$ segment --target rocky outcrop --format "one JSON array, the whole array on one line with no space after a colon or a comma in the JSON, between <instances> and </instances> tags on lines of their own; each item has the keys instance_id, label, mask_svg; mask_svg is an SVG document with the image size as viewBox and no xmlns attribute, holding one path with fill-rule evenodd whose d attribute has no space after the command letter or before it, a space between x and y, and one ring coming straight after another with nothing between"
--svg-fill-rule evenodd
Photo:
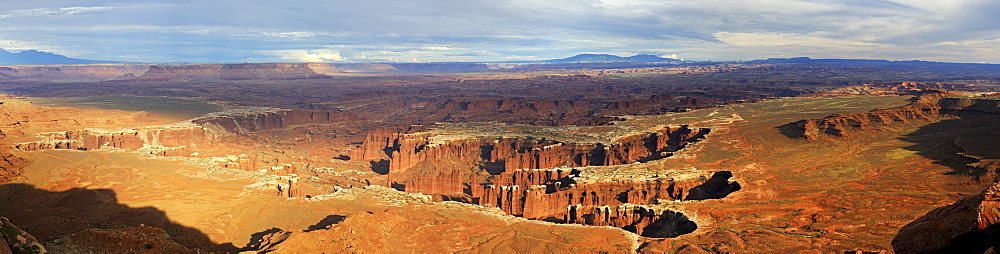
<instances>
[{"instance_id":1,"label":"rocky outcrop","mask_svg":"<svg viewBox=\"0 0 1000 254\"><path fill-rule=\"evenodd\" d=\"M645 237L664 238L670 238L693 232L698 226L681 213L667 210L661 211L642 206L627 204L615 206L590 206L572 205L568 207L564 217L564 222L587 225L619 227Z\"/></svg>"},{"instance_id":2,"label":"rocky outcrop","mask_svg":"<svg viewBox=\"0 0 1000 254\"><path fill-rule=\"evenodd\" d=\"M367 133L365 140L360 146L356 147L351 151L350 158L356 160L377 160L388 159L390 154L398 147L398 143L403 135L426 131L425 127L421 125L414 125L406 127L383 128L376 129Z\"/></svg>"},{"instance_id":3,"label":"rocky outcrop","mask_svg":"<svg viewBox=\"0 0 1000 254\"><path fill-rule=\"evenodd\" d=\"M467 183L471 180L459 170L441 170L443 171L427 172L412 177L412 181L405 183L405 189L407 192L418 193L430 193L451 196L457 196L464 195L469 188Z\"/></svg>"},{"instance_id":4,"label":"rocky outcrop","mask_svg":"<svg viewBox=\"0 0 1000 254\"><path fill-rule=\"evenodd\" d=\"M933 122L948 116L965 118L967 123L986 124L1000 123L1000 100L995 98L973 97L949 97L953 93L944 91L929 91L921 95L913 98L911 103L901 107L885 109L878 109L867 112L834 114L820 119L812 119L802 120L779 127L783 133L792 138L816 139L825 136L844 137L848 138L863 135L867 132L874 132L912 122Z\"/></svg>"},{"instance_id":5,"label":"rocky outcrop","mask_svg":"<svg viewBox=\"0 0 1000 254\"><path fill-rule=\"evenodd\" d=\"M903 227L892 241L893 250L898 253L982 253L990 248L1000 248L1000 184L994 184L993 186L982 192L968 196L951 205L938 208L932 211Z\"/></svg>"},{"instance_id":6,"label":"rocky outcrop","mask_svg":"<svg viewBox=\"0 0 1000 254\"><path fill-rule=\"evenodd\" d=\"M245 171L257 171L257 160L255 155L241 154L237 156L229 156L226 160L221 162L219 166L224 168L237 169Z\"/></svg>"},{"instance_id":7,"label":"rocky outcrop","mask_svg":"<svg viewBox=\"0 0 1000 254\"><path fill-rule=\"evenodd\" d=\"M30 234L22 230L18 227L11 223L9 219L0 216L0 253L47 253L46 248L34 237Z\"/></svg>"},{"instance_id":8,"label":"rocky outcrop","mask_svg":"<svg viewBox=\"0 0 1000 254\"><path fill-rule=\"evenodd\" d=\"M388 155L389 172L401 173L423 162L438 165L447 164L451 161L479 160L483 164L480 168L492 170L491 174L514 169L539 169L560 167L607 166L619 165L653 160L670 156L673 152L681 149L691 142L696 142L709 133L709 129L692 129L687 126L662 127L654 132L623 137L608 145L600 144L585 144L565 143L552 140L528 138L478 138L451 141L441 144L430 144L431 136L426 133L413 133L417 129L407 129L406 133L391 132L398 129L382 129L369 133L364 143L353 150L351 158L365 160L386 159L382 154Z\"/></svg>"},{"instance_id":9,"label":"rocky outcrop","mask_svg":"<svg viewBox=\"0 0 1000 254\"><path fill-rule=\"evenodd\" d=\"M496 185L487 185L479 199L479 204L499 207L507 213L531 219L544 219L548 217L556 217L565 212L565 208L570 205L596 206L607 205L621 205L626 203L637 204L654 204L657 199L674 200L679 200L683 190L676 187L672 181L652 180L654 181L634 182L617 181L581 184L563 184L563 182L573 182L571 178L567 181L557 181L550 184L525 186L517 185L504 186Z\"/></svg>"},{"instance_id":10,"label":"rocky outcrop","mask_svg":"<svg viewBox=\"0 0 1000 254\"><path fill-rule=\"evenodd\" d=\"M654 211L638 205L656 204L662 200L692 200L720 198L740 189L739 184L728 180L733 176L729 171L717 173L710 178L676 181L669 178L589 179L585 182L578 182L579 171L574 167L621 165L664 158L694 142L701 140L708 133L709 129L693 129L686 126L667 126L651 132L626 136L610 144L566 143L547 139L525 138L474 138L446 141L437 140L422 126L381 129L368 133L365 142L353 150L350 158L372 161L373 166L387 161L388 176L407 192L442 195L481 205L497 207L508 214L533 219L590 225L615 226L653 237L671 237L692 231L696 226L680 214L668 211Z\"/></svg>"},{"instance_id":11,"label":"rocky outcrop","mask_svg":"<svg viewBox=\"0 0 1000 254\"><path fill-rule=\"evenodd\" d=\"M891 127L911 122L926 122L935 121L940 115L942 109L939 101L949 93L943 92L934 92L913 98L911 103L905 106L894 108L873 110L868 112L848 113L841 113L832 115L819 119L812 119L802 120L779 127L785 135L794 138L817 139L824 136L847 137L854 137L865 133L878 131L882 128Z\"/></svg>"},{"instance_id":12,"label":"rocky outcrop","mask_svg":"<svg viewBox=\"0 0 1000 254\"><path fill-rule=\"evenodd\" d=\"M136 81L184 81L207 80L284 80L307 79L320 79L329 78L329 76L318 73L309 67L316 64L298 63L248 63L244 64L214 64L171 66L152 66L143 74L131 80ZM332 69L324 67L322 71L328 72Z\"/></svg>"},{"instance_id":13,"label":"rocky outcrop","mask_svg":"<svg viewBox=\"0 0 1000 254\"><path fill-rule=\"evenodd\" d=\"M278 110L258 113L238 114L209 117L193 120L194 123L207 126L217 126L227 131L234 133L243 133L284 128L294 125L331 123L356 119L360 117L352 113L347 113L334 110Z\"/></svg>"},{"instance_id":14,"label":"rocky outcrop","mask_svg":"<svg viewBox=\"0 0 1000 254\"><path fill-rule=\"evenodd\" d=\"M474 189L471 192L478 204L498 207L507 213L533 219L558 218L561 213L565 212L564 207L575 205L590 206L636 204L643 205L656 204L661 200L696 200L721 198L742 188L738 183L729 181L732 175L729 171L718 172L711 178L706 180L678 181L657 178L642 180L602 180L577 183L576 170L550 169L548 170L520 170L495 176L479 186L480 190Z\"/></svg>"},{"instance_id":15,"label":"rocky outcrop","mask_svg":"<svg viewBox=\"0 0 1000 254\"><path fill-rule=\"evenodd\" d=\"M549 169L551 170L518 170L496 176L481 186L481 190L472 190L474 204L497 207L509 214L526 218L556 222L600 226L610 226L619 227L647 237L673 237L693 231L697 226L682 214L670 211L655 211L644 206L658 203L664 200L686 200L724 197L730 193L740 189L738 183L727 181L732 173L718 174L717 180L678 182L671 179L625 180L603 180L578 183L575 170ZM712 189L715 195L709 196L704 195L705 190L698 189ZM725 181L725 187L719 187L718 179Z\"/></svg>"},{"instance_id":16,"label":"rocky outcrop","mask_svg":"<svg viewBox=\"0 0 1000 254\"><path fill-rule=\"evenodd\" d=\"M148 148L154 155L171 156L185 156L198 146L206 144L214 138L206 129L199 126L185 126L181 127L147 127L134 130L118 131L81 130L40 134L45 138L39 141L16 144L14 148L25 151L56 149L92 150L108 147L129 150L138 150L142 148Z\"/></svg>"}]
</instances>

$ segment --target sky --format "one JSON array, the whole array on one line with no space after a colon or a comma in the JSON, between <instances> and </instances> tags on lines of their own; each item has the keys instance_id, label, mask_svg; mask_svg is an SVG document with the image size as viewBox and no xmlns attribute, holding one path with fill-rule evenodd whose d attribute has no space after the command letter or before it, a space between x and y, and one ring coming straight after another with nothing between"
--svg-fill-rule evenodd
<instances>
[{"instance_id":1,"label":"sky","mask_svg":"<svg viewBox=\"0 0 1000 254\"><path fill-rule=\"evenodd\" d=\"M651 54L700 61L744 60L797 57L1000 63L1000 4L995 0L557 0L378 0L352 1L255 0L169 1L112 0L0 0L0 47L12 52L34 49L78 58L138 62L479 62L559 59L582 53L626 55Z\"/></svg>"}]
</instances>

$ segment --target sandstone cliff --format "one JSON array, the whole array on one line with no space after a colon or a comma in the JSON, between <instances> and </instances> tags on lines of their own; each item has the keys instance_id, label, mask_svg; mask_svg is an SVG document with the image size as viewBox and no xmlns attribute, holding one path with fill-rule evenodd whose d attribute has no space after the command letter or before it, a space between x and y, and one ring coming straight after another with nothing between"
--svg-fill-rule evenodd
<instances>
[{"instance_id":1,"label":"sandstone cliff","mask_svg":"<svg viewBox=\"0 0 1000 254\"><path fill-rule=\"evenodd\" d=\"M266 130L283 128L295 125L315 123L330 123L357 119L360 117L352 113L346 113L335 110L279 110L265 112L217 116L198 119L191 121L197 124L207 126L216 126L233 133L243 133Z\"/></svg>"},{"instance_id":2,"label":"sandstone cliff","mask_svg":"<svg viewBox=\"0 0 1000 254\"><path fill-rule=\"evenodd\" d=\"M392 131L402 129L381 129L369 133L364 143L353 150L351 158L361 160L377 160L386 159L383 155L387 156L389 172L402 173L422 162L430 164L443 164L454 156L461 160L480 158L483 169L492 167L493 173L516 169L539 169L559 167L610 166L649 161L670 156L672 152L682 149L689 143L698 141L709 133L709 129L692 129L687 126L668 127L651 132L623 137L610 144L585 144L565 143L552 140L529 138L475 138L464 140L450 141L443 144L430 144L431 138L427 133L415 133L418 129L409 128L403 133Z\"/></svg>"},{"instance_id":3,"label":"sandstone cliff","mask_svg":"<svg viewBox=\"0 0 1000 254\"><path fill-rule=\"evenodd\" d=\"M697 225L681 213L667 210L661 211L643 206L626 204L617 206L589 206L573 205L568 207L564 220L569 223L599 226L606 226L619 227L645 237L666 238L676 237L683 234L690 233L697 229Z\"/></svg>"},{"instance_id":4,"label":"sandstone cliff","mask_svg":"<svg viewBox=\"0 0 1000 254\"><path fill-rule=\"evenodd\" d=\"M901 228L899 232L892 242L893 249L898 253L983 253L988 249L1000 248L1000 182L982 192L968 196L951 205L938 208Z\"/></svg>"},{"instance_id":5,"label":"sandstone cliff","mask_svg":"<svg viewBox=\"0 0 1000 254\"><path fill-rule=\"evenodd\" d=\"M130 150L148 149L151 154L166 156L186 156L199 146L208 144L215 136L200 126L183 126L181 127L149 127L132 130L118 131L78 130L62 132L43 133L44 140L16 144L14 148L25 151L52 149L64 149L87 150L98 149L107 147Z\"/></svg>"},{"instance_id":6,"label":"sandstone cliff","mask_svg":"<svg viewBox=\"0 0 1000 254\"><path fill-rule=\"evenodd\" d=\"M740 189L739 184L728 180L733 176L728 172L721 172L708 179L677 181L669 178L633 179L590 179L586 183L576 182L580 171L572 168L591 166L609 166L651 161L670 156L690 143L699 141L708 133L709 129L693 129L686 126L666 126L652 132L625 136L609 144L569 143L537 138L487 138L483 137L431 142L434 138L423 125L403 128L387 128L369 132L364 143L352 150L351 159L371 161L372 167L384 167L392 182L396 183L407 192L434 194L482 205L498 207L507 214L533 219L570 223L621 227L640 234L656 237L670 237L689 232L697 227L682 215L667 211L654 211L637 205L659 204L660 200L690 200L720 198Z\"/></svg>"},{"instance_id":7,"label":"sandstone cliff","mask_svg":"<svg viewBox=\"0 0 1000 254\"><path fill-rule=\"evenodd\" d=\"M611 116L620 115L647 114L660 114L670 112L680 112L692 109L711 107L717 105L717 101L696 97L660 95L651 95L647 99L617 100L606 102L602 100L538 99L462 97L452 97L434 107L428 107L417 111L413 115L421 116L423 122L471 122L494 121L515 124L522 124L552 126L560 126L571 125L586 126L607 125L614 121L620 121L625 119Z\"/></svg>"},{"instance_id":8,"label":"sandstone cliff","mask_svg":"<svg viewBox=\"0 0 1000 254\"><path fill-rule=\"evenodd\" d=\"M945 96L950 94L946 92L932 92L913 98L911 103L905 106L894 108L873 110L868 112L848 113L841 113L832 115L819 119L810 119L797 121L780 127L787 136L796 138L817 139L823 136L852 137L866 133L880 131L881 128L888 128L911 122L932 122L937 120L941 113L941 107L940 103Z\"/></svg>"},{"instance_id":9,"label":"sandstone cliff","mask_svg":"<svg viewBox=\"0 0 1000 254\"><path fill-rule=\"evenodd\" d=\"M930 91L911 99L911 103L901 107L885 109L879 109L866 112L836 114L819 119L810 119L797 121L780 127L785 134L791 137L810 139L816 139L824 136L847 137L853 137L870 132L876 132L886 128L893 128L910 122L923 123L934 122L940 120L944 117L961 117L980 124L987 124L1000 122L998 115L1000 111L1000 100L993 98L971 97L950 97L954 93L943 91Z\"/></svg>"}]
</instances>

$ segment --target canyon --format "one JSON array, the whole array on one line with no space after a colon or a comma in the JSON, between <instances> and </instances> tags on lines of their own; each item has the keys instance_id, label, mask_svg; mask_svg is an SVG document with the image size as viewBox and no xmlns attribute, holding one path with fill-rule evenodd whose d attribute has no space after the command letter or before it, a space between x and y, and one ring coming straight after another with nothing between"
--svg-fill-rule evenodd
<instances>
[{"instance_id":1,"label":"canyon","mask_svg":"<svg viewBox=\"0 0 1000 254\"><path fill-rule=\"evenodd\" d=\"M984 251L995 246L996 161L993 126L1000 110L993 82L970 84L944 78L903 81L872 79L858 67L763 64L553 64L356 64L272 63L264 64L136 64L72 66L4 66L0 90L13 95L0 96L0 198L0 213L51 252L98 252L124 251L162 253L221 252L319 253L324 252L456 252L646 253L885 252L915 253L950 250ZM803 73L841 82L789 85L792 79ZM903 70L886 76L916 74Z\"/></svg>"}]
</instances>

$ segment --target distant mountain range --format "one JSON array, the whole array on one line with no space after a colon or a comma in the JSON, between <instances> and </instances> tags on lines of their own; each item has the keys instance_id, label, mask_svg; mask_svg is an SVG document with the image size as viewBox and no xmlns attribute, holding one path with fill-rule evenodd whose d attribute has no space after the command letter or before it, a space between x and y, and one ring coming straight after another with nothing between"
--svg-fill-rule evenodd
<instances>
[{"instance_id":1,"label":"distant mountain range","mask_svg":"<svg viewBox=\"0 0 1000 254\"><path fill-rule=\"evenodd\" d=\"M628 57L624 57L607 54L580 54L570 57L561 59L543 60L538 62L549 63L611 63L634 62L672 62L681 61L683 60L668 58L663 58L658 56L645 54L641 54Z\"/></svg>"},{"instance_id":2,"label":"distant mountain range","mask_svg":"<svg viewBox=\"0 0 1000 254\"><path fill-rule=\"evenodd\" d=\"M78 59L66 57L66 56L35 50L26 50L16 53L12 53L3 49L0 49L0 65L39 65L62 64L85 64L108 63L121 63L121 62L97 60Z\"/></svg>"}]
</instances>

